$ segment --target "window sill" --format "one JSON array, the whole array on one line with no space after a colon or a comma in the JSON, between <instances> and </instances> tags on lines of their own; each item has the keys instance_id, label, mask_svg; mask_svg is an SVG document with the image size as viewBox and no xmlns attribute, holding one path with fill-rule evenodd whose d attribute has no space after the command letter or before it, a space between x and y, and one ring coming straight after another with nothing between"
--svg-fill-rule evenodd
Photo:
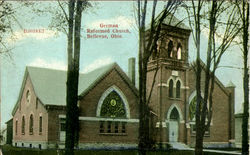
<instances>
[{"instance_id":1,"label":"window sill","mask_svg":"<svg viewBox=\"0 0 250 155\"><path fill-rule=\"evenodd\" d=\"M29 135L33 135L33 132L30 132Z\"/></svg>"},{"instance_id":2,"label":"window sill","mask_svg":"<svg viewBox=\"0 0 250 155\"><path fill-rule=\"evenodd\" d=\"M175 100L182 101L182 99L180 98L168 97L169 100Z\"/></svg>"},{"instance_id":3,"label":"window sill","mask_svg":"<svg viewBox=\"0 0 250 155\"><path fill-rule=\"evenodd\" d=\"M42 135L42 132L39 132L39 135Z\"/></svg>"},{"instance_id":4,"label":"window sill","mask_svg":"<svg viewBox=\"0 0 250 155\"><path fill-rule=\"evenodd\" d=\"M204 137L210 137L210 134L209 133L205 133ZM196 133L191 133L191 137L195 137L196 135Z\"/></svg>"},{"instance_id":5,"label":"window sill","mask_svg":"<svg viewBox=\"0 0 250 155\"><path fill-rule=\"evenodd\" d=\"M127 136L127 133L99 133L99 135L112 136Z\"/></svg>"}]
</instances>

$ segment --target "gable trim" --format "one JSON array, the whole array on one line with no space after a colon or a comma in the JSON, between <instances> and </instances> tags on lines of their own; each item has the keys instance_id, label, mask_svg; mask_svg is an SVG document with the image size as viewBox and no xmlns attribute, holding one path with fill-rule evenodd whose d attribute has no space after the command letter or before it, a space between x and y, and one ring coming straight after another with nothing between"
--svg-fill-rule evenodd
<instances>
[{"instance_id":1,"label":"gable trim","mask_svg":"<svg viewBox=\"0 0 250 155\"><path fill-rule=\"evenodd\" d=\"M124 72L120 68L115 62L114 65L105 73L99 77L85 90L79 95L78 100L82 99L85 95L87 95L89 91L93 89L100 81L110 74L113 70L117 71L117 72L126 83L129 87L134 92L137 97L138 95L138 91L134 85L132 83Z\"/></svg>"}]
</instances>

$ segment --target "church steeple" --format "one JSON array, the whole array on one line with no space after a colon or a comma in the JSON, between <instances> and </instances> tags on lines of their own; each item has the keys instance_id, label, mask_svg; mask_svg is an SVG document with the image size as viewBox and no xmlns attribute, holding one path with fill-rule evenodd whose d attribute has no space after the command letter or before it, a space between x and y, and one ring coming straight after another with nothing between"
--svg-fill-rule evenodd
<instances>
[{"instance_id":1,"label":"church steeple","mask_svg":"<svg viewBox=\"0 0 250 155\"><path fill-rule=\"evenodd\" d=\"M158 116L156 121L156 127L159 127L158 141L161 143L164 142L175 142L180 141L185 142L184 137L178 134L179 130L183 131L181 128L181 124L185 121L182 116L186 117L186 106L188 86L188 76L187 71L189 66L188 63L188 43L189 37L191 30L183 24L175 17L171 13L164 21L161 26L160 37L157 43L157 50L153 54L148 64L147 77L147 93L149 93L151 89L153 81L155 83L150 102L150 107L156 114ZM161 13L157 18L161 17ZM157 124L162 124L162 126L158 125Z\"/></svg>"},{"instance_id":2,"label":"church steeple","mask_svg":"<svg viewBox=\"0 0 250 155\"><path fill-rule=\"evenodd\" d=\"M152 63L157 61L161 63L166 63L169 68L170 66L170 69L181 70L182 70L187 67L188 63L188 41L191 30L175 17L174 15L170 14L163 22L160 37L157 43L157 51L152 55L151 60L149 64L153 64Z\"/></svg>"}]
</instances>

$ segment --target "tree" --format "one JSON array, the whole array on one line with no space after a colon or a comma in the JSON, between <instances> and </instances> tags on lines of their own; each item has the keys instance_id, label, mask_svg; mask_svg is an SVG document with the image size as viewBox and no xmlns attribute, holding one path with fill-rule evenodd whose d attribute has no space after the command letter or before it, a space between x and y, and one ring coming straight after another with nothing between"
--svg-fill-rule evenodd
<instances>
[{"instance_id":1,"label":"tree","mask_svg":"<svg viewBox=\"0 0 250 155\"><path fill-rule=\"evenodd\" d=\"M242 0L242 5L241 9L239 6L241 21L242 19L242 30L243 32L242 37L243 43L241 44L242 46L243 58L244 68L243 66L244 71L243 76L244 74L243 81L243 87L244 97L243 112L242 131L242 155L248 155L249 153L249 138L248 129L249 111L249 78L248 57L248 52L249 48L248 44L249 36L248 30L249 26L249 2L244 0Z\"/></svg>"},{"instance_id":2,"label":"tree","mask_svg":"<svg viewBox=\"0 0 250 155\"><path fill-rule=\"evenodd\" d=\"M70 155L74 154L74 148L78 143L79 133L78 106L77 108L78 97L78 93L79 71L80 51L81 29L81 24L82 12L84 8L88 3L85 1L80 0L74 1L75 0L70 0L68 4L68 19L67 17L68 25L68 48L67 46L68 59L67 84L66 97L66 138L65 143L66 155Z\"/></svg>"},{"instance_id":3,"label":"tree","mask_svg":"<svg viewBox=\"0 0 250 155\"><path fill-rule=\"evenodd\" d=\"M9 49L6 44L5 40L4 39L4 35L11 32L12 30L11 23L10 25L11 21L10 19L11 17L14 13L14 12L13 8L11 4L4 1L0 1L0 22L1 20L0 29L0 34L1 32L0 41L0 52L1 54L6 53L8 53Z\"/></svg>"},{"instance_id":4,"label":"tree","mask_svg":"<svg viewBox=\"0 0 250 155\"><path fill-rule=\"evenodd\" d=\"M240 31L238 28L239 21L236 6L233 2L217 1L209 1L207 2L199 0L198 3L192 0L191 7L186 6L189 19L189 23L190 27L194 27L194 31L192 33L193 39L195 43L196 49L196 64L193 66L195 71L196 77L196 108L195 112L196 134L195 154L199 155L203 154L203 140L205 131L209 129L212 117L213 111L213 97L215 78L215 72L221 60L221 58L230 46L232 42ZM201 55L200 57L201 50L200 43L201 29L202 25L206 28L206 22L204 25L201 23L208 21L208 31L209 29L206 57L206 64L204 65L201 61ZM205 86L203 87L201 86L202 72L206 73L204 79ZM209 8L208 11L203 14L201 12L205 10L204 6ZM191 20L192 16L194 19L194 26ZM227 20L225 22L222 17ZM202 96L202 92L204 92L204 96ZM208 17L205 15L209 15Z\"/></svg>"},{"instance_id":5,"label":"tree","mask_svg":"<svg viewBox=\"0 0 250 155\"><path fill-rule=\"evenodd\" d=\"M51 29L55 29L59 32L62 32L67 35L67 55L68 59L67 71L66 94L66 130L65 151L65 155L70 155L74 154L74 147L78 147L79 131L79 122L78 117L79 117L77 104L78 102L78 91L79 73L80 51L81 47L80 45L81 37L81 33L82 11L91 6L90 3L85 0L71 0L63 2L57 0L58 5L56 9L51 7L50 5L42 8L38 7L39 8L33 7L33 11L38 15L46 13L53 17L49 26ZM34 3L34 6L37 4L39 3Z\"/></svg>"},{"instance_id":6,"label":"tree","mask_svg":"<svg viewBox=\"0 0 250 155\"><path fill-rule=\"evenodd\" d=\"M149 30L146 29L147 1L142 2L139 0L137 1L138 7L138 16L139 38L139 49L138 56L139 60L138 64L139 68L139 145L138 143L139 153L142 155L146 154L146 151L152 148L152 138L150 135L150 110L149 103L155 79L153 82L151 89L147 93L147 67L149 59L153 53L157 51L157 47L158 47L157 43L161 35L161 27L164 20L167 16L171 15L170 13L175 11L177 7L180 3L180 1L169 0L166 5L159 18L156 21L155 14L157 4L157 0L153 0L153 7L151 17L151 22ZM158 65L155 74L156 76L158 69Z\"/></svg>"},{"instance_id":7,"label":"tree","mask_svg":"<svg viewBox=\"0 0 250 155\"><path fill-rule=\"evenodd\" d=\"M74 154L74 148L78 146L79 132L79 122L78 118L79 116L77 104L78 102L78 93L79 71L80 53L81 45L80 47L81 35L82 12L92 5L85 0L71 0L62 2L58 0L58 4L55 9L54 6L37 7L35 6L39 6L38 2L33 4L33 11L38 15L42 15L47 14L51 16L51 21L48 28L54 29L58 32L62 32L67 35L67 55L68 59L67 71L66 94L66 130L65 151L65 155L70 155Z\"/></svg>"},{"instance_id":8,"label":"tree","mask_svg":"<svg viewBox=\"0 0 250 155\"><path fill-rule=\"evenodd\" d=\"M1 32L0 39L0 54L8 57L11 59L12 59L11 52L12 48L10 47L8 43L8 39L16 39L14 38L13 37L13 33L15 26L17 26L21 27L21 23L20 25L17 15L18 15L17 9L22 9L29 6L29 3L27 2L22 2L14 5L12 2L8 2L3 0L0 0L0 34Z\"/></svg>"}]
</instances>

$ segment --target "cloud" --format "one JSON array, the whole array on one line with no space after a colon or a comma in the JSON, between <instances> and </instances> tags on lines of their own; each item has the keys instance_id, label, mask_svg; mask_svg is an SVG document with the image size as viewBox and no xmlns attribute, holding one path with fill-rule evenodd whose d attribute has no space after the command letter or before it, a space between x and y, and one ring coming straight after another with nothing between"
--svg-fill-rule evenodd
<instances>
[{"instance_id":1,"label":"cloud","mask_svg":"<svg viewBox=\"0 0 250 155\"><path fill-rule=\"evenodd\" d=\"M66 70L67 68L67 67L66 63L65 63L61 61L56 60L50 61L45 60L41 58L37 58L29 64L29 66L33 66L46 68L50 68L62 70Z\"/></svg>"},{"instance_id":2,"label":"cloud","mask_svg":"<svg viewBox=\"0 0 250 155\"><path fill-rule=\"evenodd\" d=\"M80 72L85 73L86 73L91 71L104 65L105 65L109 64L113 62L112 58L108 57L106 58L101 58L94 61L90 64L83 68L84 69Z\"/></svg>"},{"instance_id":3,"label":"cloud","mask_svg":"<svg viewBox=\"0 0 250 155\"><path fill-rule=\"evenodd\" d=\"M31 39L42 40L54 37L55 35L56 37L57 32L52 30L50 30L43 28L38 28L34 29L26 29L15 31L13 35L7 38L7 42L10 43L14 43L18 41L21 41L27 39Z\"/></svg>"},{"instance_id":4,"label":"cloud","mask_svg":"<svg viewBox=\"0 0 250 155\"><path fill-rule=\"evenodd\" d=\"M131 29L134 24L135 26L135 22L134 18L130 17L122 16L118 16L113 18L107 19L96 20L86 25L87 28L100 28L100 24L118 24L118 27L124 29Z\"/></svg>"}]
</instances>

